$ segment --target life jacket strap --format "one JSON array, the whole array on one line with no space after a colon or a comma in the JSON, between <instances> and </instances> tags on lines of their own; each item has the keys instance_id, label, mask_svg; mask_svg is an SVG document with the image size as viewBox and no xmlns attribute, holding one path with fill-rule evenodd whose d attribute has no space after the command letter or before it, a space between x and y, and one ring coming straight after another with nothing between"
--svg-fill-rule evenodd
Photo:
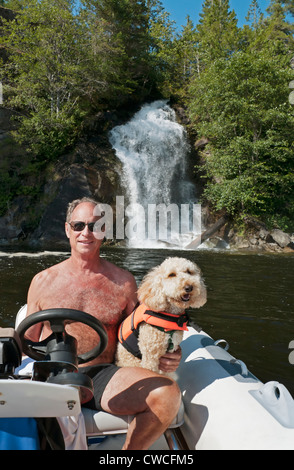
<instances>
[{"instance_id":1,"label":"life jacket strap","mask_svg":"<svg viewBox=\"0 0 294 470\"><path fill-rule=\"evenodd\" d=\"M172 330L166 331L163 327L157 326L154 325L153 327L163 332L168 335L168 343L167 352L171 351L174 347L173 338L173 336L176 330Z\"/></svg>"},{"instance_id":2,"label":"life jacket strap","mask_svg":"<svg viewBox=\"0 0 294 470\"><path fill-rule=\"evenodd\" d=\"M175 316L169 315L165 313L159 312L155 312L150 310L146 310L145 314L158 318L172 322L176 323L179 327L183 327L184 324L189 322L189 317L188 313L185 312L185 313L179 316Z\"/></svg>"}]
</instances>

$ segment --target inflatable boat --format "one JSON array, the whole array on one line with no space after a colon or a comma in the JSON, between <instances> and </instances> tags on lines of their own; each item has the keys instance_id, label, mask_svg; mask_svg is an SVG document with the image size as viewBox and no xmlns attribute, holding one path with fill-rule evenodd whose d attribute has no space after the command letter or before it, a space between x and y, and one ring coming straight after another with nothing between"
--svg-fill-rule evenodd
<instances>
[{"instance_id":1,"label":"inflatable boat","mask_svg":"<svg viewBox=\"0 0 294 470\"><path fill-rule=\"evenodd\" d=\"M89 360L89 355L97 355L106 347L107 337L102 325L84 312L65 309L44 310L25 318L26 305L17 314L15 329L0 328L0 449L43 449L40 428L46 438L46 447L51 449L120 450L132 416L121 417L91 410L82 406L91 394L91 382L78 372L78 365ZM178 372L177 380L182 392L182 405L176 418L170 427L153 446L150 450L187 450L294 450L294 401L288 390L278 382L263 383L250 373L244 362L233 357L228 351L228 344L223 340L216 341L196 325L190 325L181 345L183 357ZM100 336L99 346L84 357L77 357L75 346L66 336L64 326L65 319L87 322ZM49 339L39 343L29 343L24 334L31 325L41 321L49 321L53 332ZM50 427L46 423L50 418L57 422L63 439L62 445L50 438Z\"/></svg>"}]
</instances>

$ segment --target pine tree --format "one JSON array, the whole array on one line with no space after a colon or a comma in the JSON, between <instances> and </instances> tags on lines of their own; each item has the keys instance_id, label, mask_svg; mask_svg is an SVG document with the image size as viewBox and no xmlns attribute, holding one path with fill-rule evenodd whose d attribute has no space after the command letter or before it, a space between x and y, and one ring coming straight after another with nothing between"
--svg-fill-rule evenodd
<instances>
[{"instance_id":1,"label":"pine tree","mask_svg":"<svg viewBox=\"0 0 294 470\"><path fill-rule=\"evenodd\" d=\"M294 17L294 0L284 0L283 2L286 13L292 14Z\"/></svg>"},{"instance_id":2,"label":"pine tree","mask_svg":"<svg viewBox=\"0 0 294 470\"><path fill-rule=\"evenodd\" d=\"M174 41L174 54L176 65L176 71L173 83L174 92L180 99L185 97L187 92L187 87L189 84L192 77L199 72L199 54L197 40L197 34L193 22L189 16L187 16L186 23L181 32Z\"/></svg>"},{"instance_id":3,"label":"pine tree","mask_svg":"<svg viewBox=\"0 0 294 470\"><path fill-rule=\"evenodd\" d=\"M261 23L263 19L264 16L261 11L259 5L258 0L253 0L249 8L248 13L246 17L246 19L250 24L251 22L251 27L256 31Z\"/></svg>"},{"instance_id":4,"label":"pine tree","mask_svg":"<svg viewBox=\"0 0 294 470\"><path fill-rule=\"evenodd\" d=\"M242 41L241 39L242 46L242 50L258 48L257 44L258 44L263 35L264 16L260 9L259 5L258 0L253 0L249 7L248 14L247 12L246 20L249 24L244 25L241 31Z\"/></svg>"},{"instance_id":5,"label":"pine tree","mask_svg":"<svg viewBox=\"0 0 294 470\"><path fill-rule=\"evenodd\" d=\"M229 5L229 0L205 0L200 15L200 20L197 26L198 38L199 55L201 63L201 68L205 67L212 63L215 60L222 57L229 57L239 46L239 32L237 24L237 19L234 10L230 12Z\"/></svg>"},{"instance_id":6,"label":"pine tree","mask_svg":"<svg viewBox=\"0 0 294 470\"><path fill-rule=\"evenodd\" d=\"M83 0L84 9L82 13L90 27L91 40L94 47L94 53L97 66L107 71L107 82L112 85L110 94L107 90L104 98L109 102L115 97L113 104L120 103L131 93L136 93L141 100L149 85L151 73L149 59L150 38L149 29L149 12L148 2L135 0Z\"/></svg>"},{"instance_id":7,"label":"pine tree","mask_svg":"<svg viewBox=\"0 0 294 470\"><path fill-rule=\"evenodd\" d=\"M288 54L293 52L294 44L294 40L293 36L294 30L294 26L287 21L284 7L282 5L284 2L280 0L272 0L267 10L269 17L265 19L265 25L263 39L265 48L267 46L273 53L280 54Z\"/></svg>"},{"instance_id":8,"label":"pine tree","mask_svg":"<svg viewBox=\"0 0 294 470\"><path fill-rule=\"evenodd\" d=\"M171 20L168 12L166 12L161 3L153 0L150 12L149 24L150 44L150 52L151 66L155 76L154 78L157 83L157 87L159 91L163 96L168 98L173 94L174 82L177 71L177 67L174 42L175 32L175 22Z\"/></svg>"}]
</instances>

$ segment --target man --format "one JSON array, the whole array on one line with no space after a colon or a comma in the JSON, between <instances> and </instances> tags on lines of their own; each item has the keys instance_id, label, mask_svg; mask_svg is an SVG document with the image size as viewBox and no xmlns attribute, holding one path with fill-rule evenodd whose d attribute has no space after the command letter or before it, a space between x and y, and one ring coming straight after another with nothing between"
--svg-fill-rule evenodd
<instances>
[{"instance_id":1,"label":"man","mask_svg":"<svg viewBox=\"0 0 294 470\"><path fill-rule=\"evenodd\" d=\"M71 255L68 259L37 274L32 281L28 294L28 315L38 311L50 308L70 308L87 312L100 320L106 329L108 336L108 346L100 356L85 366L91 366L91 375L94 385L94 398L85 406L119 415L135 415L128 431L123 449L130 450L147 450L165 430L176 416L180 405L181 395L177 384L171 379L142 368L118 368L113 364L117 342L117 329L122 320L131 313L137 302L136 292L138 288L132 275L100 257L101 238L95 236L93 225L99 218L93 215L96 204L92 199L84 198L72 202L68 208L65 230L71 246ZM78 339L78 354L93 349L97 340L97 334L86 325L72 323L67 326L67 331ZM174 353L168 353L161 358L161 370L166 371L173 371L178 367L181 357L181 350ZM48 326L39 324L31 328L28 336L34 341L38 340L42 331L43 338L51 334Z\"/></svg>"}]
</instances>

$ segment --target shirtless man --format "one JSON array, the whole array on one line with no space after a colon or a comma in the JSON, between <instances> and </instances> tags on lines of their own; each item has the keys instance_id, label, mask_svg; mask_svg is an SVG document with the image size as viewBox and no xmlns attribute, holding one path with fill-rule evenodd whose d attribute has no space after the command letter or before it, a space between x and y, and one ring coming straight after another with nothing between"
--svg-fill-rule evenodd
<instances>
[{"instance_id":1,"label":"shirtless man","mask_svg":"<svg viewBox=\"0 0 294 470\"><path fill-rule=\"evenodd\" d=\"M38 311L53 308L66 308L84 311L99 319L103 323L108 335L108 345L104 352L92 362L84 365L93 367L85 369L92 378L94 385L94 398L86 406L119 415L135 415L127 433L123 450L147 450L165 430L177 414L181 399L181 395L177 384L171 379L142 368L118 368L113 364L117 341L117 329L121 321L131 313L137 302L136 292L137 288L135 280L130 273L99 257L102 240L96 237L91 224L99 219L92 214L96 203L88 198L71 202L68 208L65 230L71 246L71 255L68 259L37 274L32 281L28 294L28 315ZM97 344L97 334L86 325L72 323L66 326L68 333L78 338L78 354L92 349ZM174 371L178 367L181 357L181 350L174 353L168 353L161 358L161 370L166 371ZM39 324L30 328L27 336L34 341L38 341L43 325ZM42 334L44 338L50 334L50 329L44 325ZM85 222L78 227L74 222ZM105 363L109 365L98 366Z\"/></svg>"}]
</instances>

